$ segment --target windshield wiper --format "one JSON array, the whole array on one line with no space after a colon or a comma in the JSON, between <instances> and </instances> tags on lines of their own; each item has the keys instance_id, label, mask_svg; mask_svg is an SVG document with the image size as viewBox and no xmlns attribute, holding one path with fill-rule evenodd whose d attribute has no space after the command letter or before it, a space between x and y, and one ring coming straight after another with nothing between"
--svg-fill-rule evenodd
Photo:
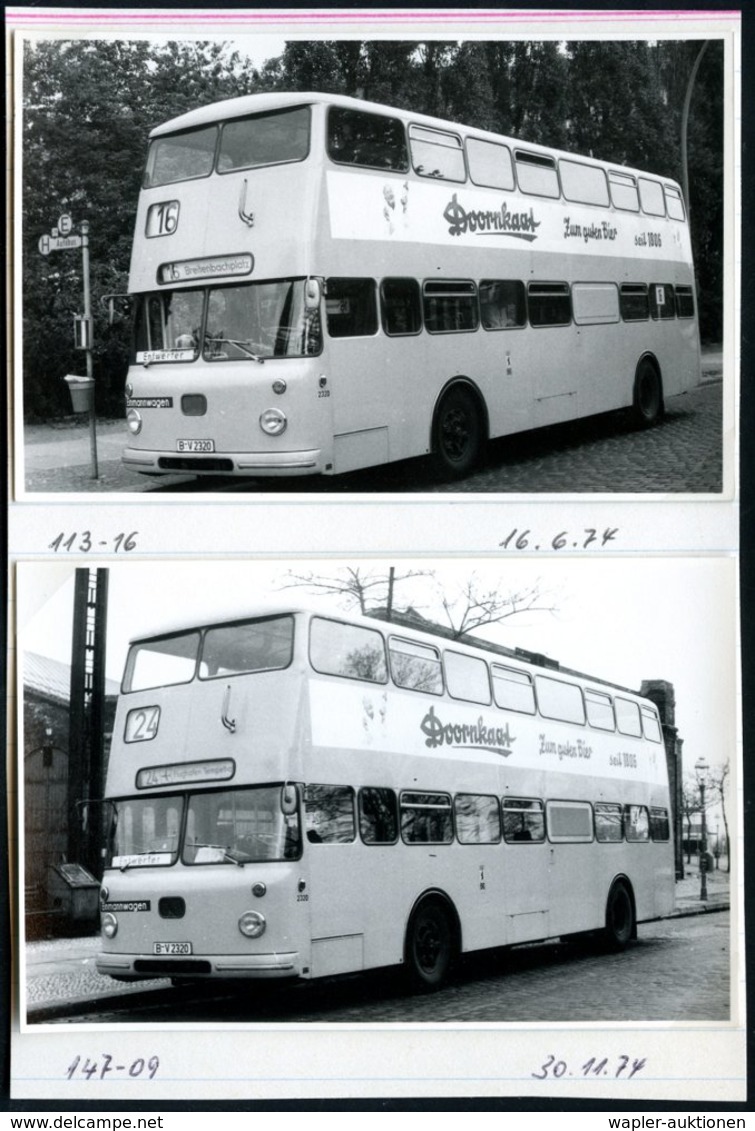
<instances>
[{"instance_id":1,"label":"windshield wiper","mask_svg":"<svg viewBox=\"0 0 755 1131\"><path fill-rule=\"evenodd\" d=\"M240 349L252 360L260 364L264 364L265 359L252 351L246 341L233 339L222 337L206 337L205 341L211 345L222 344L230 344Z\"/></svg>"}]
</instances>

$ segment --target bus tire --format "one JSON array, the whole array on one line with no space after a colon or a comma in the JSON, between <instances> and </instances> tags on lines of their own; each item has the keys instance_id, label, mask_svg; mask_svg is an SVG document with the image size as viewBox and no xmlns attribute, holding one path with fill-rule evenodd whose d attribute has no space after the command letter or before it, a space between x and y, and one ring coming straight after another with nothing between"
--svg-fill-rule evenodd
<instances>
[{"instance_id":1,"label":"bus tire","mask_svg":"<svg viewBox=\"0 0 755 1131\"><path fill-rule=\"evenodd\" d=\"M617 880L613 885L609 893L606 908L606 914L605 937L608 948L615 951L623 950L636 935L636 925L633 899L627 884L621 880Z\"/></svg>"},{"instance_id":2,"label":"bus tire","mask_svg":"<svg viewBox=\"0 0 755 1131\"><path fill-rule=\"evenodd\" d=\"M457 384L444 394L436 411L433 429L432 449L436 469L445 478L458 478L467 474L476 464L480 457L485 437L484 421L478 399L471 390L463 385Z\"/></svg>"},{"instance_id":3,"label":"bus tire","mask_svg":"<svg viewBox=\"0 0 755 1131\"><path fill-rule=\"evenodd\" d=\"M449 975L457 955L456 927L449 909L442 900L435 898L425 898L413 911L407 930L405 953L405 961L411 988L417 992L430 992L440 988Z\"/></svg>"},{"instance_id":4,"label":"bus tire","mask_svg":"<svg viewBox=\"0 0 755 1131\"><path fill-rule=\"evenodd\" d=\"M633 404L633 414L636 425L643 428L651 427L659 421L663 413L663 402L661 378L658 369L652 360L647 357L641 360L636 371Z\"/></svg>"}]
</instances>

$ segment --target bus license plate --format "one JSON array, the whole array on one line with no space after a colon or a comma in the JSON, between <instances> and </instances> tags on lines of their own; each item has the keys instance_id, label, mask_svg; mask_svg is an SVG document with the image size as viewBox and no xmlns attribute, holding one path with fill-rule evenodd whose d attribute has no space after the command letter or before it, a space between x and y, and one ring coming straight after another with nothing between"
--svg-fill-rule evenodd
<instances>
[{"instance_id":1,"label":"bus license plate","mask_svg":"<svg viewBox=\"0 0 755 1131\"><path fill-rule=\"evenodd\" d=\"M214 440L205 440L179 439L177 442L177 451L180 453L210 453L215 451L215 447Z\"/></svg>"},{"instance_id":2,"label":"bus license plate","mask_svg":"<svg viewBox=\"0 0 755 1131\"><path fill-rule=\"evenodd\" d=\"M174 956L189 955L193 954L191 942L155 942L153 945L153 952L155 955L168 956Z\"/></svg>"}]
</instances>

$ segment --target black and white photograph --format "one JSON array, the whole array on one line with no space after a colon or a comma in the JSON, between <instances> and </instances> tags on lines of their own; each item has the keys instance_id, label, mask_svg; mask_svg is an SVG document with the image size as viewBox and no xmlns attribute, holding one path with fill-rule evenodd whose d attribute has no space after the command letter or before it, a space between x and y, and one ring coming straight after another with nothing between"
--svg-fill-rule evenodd
<instances>
[{"instance_id":1,"label":"black and white photograph","mask_svg":"<svg viewBox=\"0 0 755 1131\"><path fill-rule=\"evenodd\" d=\"M18 281L23 326L17 344L17 492L257 493L498 492L731 493L725 467L725 418L734 412L735 375L731 350L724 370L725 331L731 340L733 310L725 311L725 279L735 263L725 252L725 43L712 38L490 39L111 38L28 36L18 58L22 276Z\"/></svg>"},{"instance_id":2,"label":"black and white photograph","mask_svg":"<svg viewBox=\"0 0 755 1131\"><path fill-rule=\"evenodd\" d=\"M475 1021L505 1031L513 1023L681 1023L728 1039L743 1019L735 648L735 569L731 560L542 562L538 573L522 565L424 559L398 562L144 563L83 567L29 564L18 570L23 730L25 1016L27 1027L138 1025L224 1027L427 1024L456 1031ZM624 1065L630 1081L664 1072L662 1045ZM583 1076L619 1075L620 1060L597 1054L579 1064ZM152 1079L180 1070L156 1053L140 1069ZM658 1037L645 1031L637 1050Z\"/></svg>"},{"instance_id":3,"label":"black and white photograph","mask_svg":"<svg viewBox=\"0 0 755 1131\"><path fill-rule=\"evenodd\" d=\"M9 828L8 1099L17 1108L166 1111L164 1131L198 1111L422 1109L571 1112L746 1104L745 815L740 624L741 12L719 9L453 9L63 8L6 12L9 108L7 824Z\"/></svg>"}]
</instances>

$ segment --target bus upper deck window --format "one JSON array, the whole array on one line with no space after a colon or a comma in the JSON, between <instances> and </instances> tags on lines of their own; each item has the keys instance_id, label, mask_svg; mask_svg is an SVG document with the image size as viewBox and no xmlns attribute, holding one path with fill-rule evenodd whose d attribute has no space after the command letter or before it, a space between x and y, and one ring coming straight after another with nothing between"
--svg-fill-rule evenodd
<instances>
[{"instance_id":1,"label":"bus upper deck window","mask_svg":"<svg viewBox=\"0 0 755 1131\"><path fill-rule=\"evenodd\" d=\"M467 156L471 180L474 184L485 187L496 188L510 191L516 188L511 153L508 146L471 137L466 140Z\"/></svg>"},{"instance_id":2,"label":"bus upper deck window","mask_svg":"<svg viewBox=\"0 0 755 1131\"><path fill-rule=\"evenodd\" d=\"M218 172L223 173L238 169L301 161L307 157L309 150L310 126L310 109L306 106L286 109L227 122L223 125L218 162Z\"/></svg>"},{"instance_id":3,"label":"bus upper deck window","mask_svg":"<svg viewBox=\"0 0 755 1131\"><path fill-rule=\"evenodd\" d=\"M212 125L179 134L156 138L150 143L144 182L144 188L153 187L208 176L212 170L218 126Z\"/></svg>"},{"instance_id":4,"label":"bus upper deck window","mask_svg":"<svg viewBox=\"0 0 755 1131\"><path fill-rule=\"evenodd\" d=\"M558 198L560 194L558 175L554 158L549 156L526 151L516 150L515 155L517 176L520 190L528 194L551 198Z\"/></svg>"},{"instance_id":5,"label":"bus upper deck window","mask_svg":"<svg viewBox=\"0 0 755 1131\"><path fill-rule=\"evenodd\" d=\"M631 174L610 170L609 177L611 200L614 207L626 211L639 212L640 208L638 191L635 177Z\"/></svg>"},{"instance_id":6,"label":"bus upper deck window","mask_svg":"<svg viewBox=\"0 0 755 1131\"><path fill-rule=\"evenodd\" d=\"M680 190L675 186L663 185L666 202L666 207L670 218L682 221L685 219L685 212L684 205Z\"/></svg>"},{"instance_id":7,"label":"bus upper deck window","mask_svg":"<svg viewBox=\"0 0 755 1131\"><path fill-rule=\"evenodd\" d=\"M413 125L409 129L412 163L415 172L424 177L462 182L466 180L466 171L461 139L457 135Z\"/></svg>"},{"instance_id":8,"label":"bus upper deck window","mask_svg":"<svg viewBox=\"0 0 755 1131\"><path fill-rule=\"evenodd\" d=\"M660 217L666 216L666 210L662 184L640 176L639 181L640 199L643 213Z\"/></svg>"},{"instance_id":9,"label":"bus upper deck window","mask_svg":"<svg viewBox=\"0 0 755 1131\"><path fill-rule=\"evenodd\" d=\"M333 106L329 109L328 118L327 151L330 158L337 163L401 172L408 172L409 165L404 126L399 119L377 114Z\"/></svg>"},{"instance_id":10,"label":"bus upper deck window","mask_svg":"<svg viewBox=\"0 0 755 1131\"><path fill-rule=\"evenodd\" d=\"M605 171L600 167L561 158L559 162L559 169L564 198L570 201L590 204L603 207L607 207L610 203Z\"/></svg>"}]
</instances>

